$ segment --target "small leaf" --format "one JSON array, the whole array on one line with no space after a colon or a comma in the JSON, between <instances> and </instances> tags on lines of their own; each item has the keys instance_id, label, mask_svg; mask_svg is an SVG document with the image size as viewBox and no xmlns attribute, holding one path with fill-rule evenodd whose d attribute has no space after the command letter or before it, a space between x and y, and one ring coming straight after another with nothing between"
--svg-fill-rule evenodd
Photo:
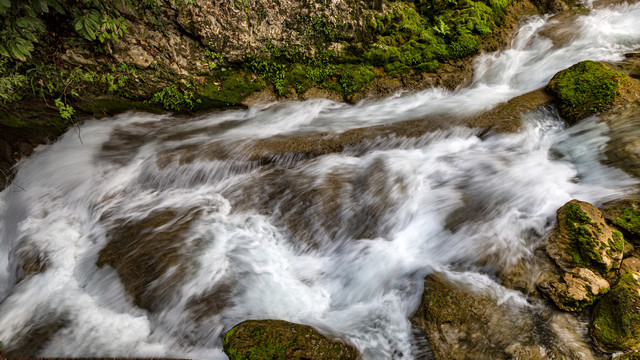
<instances>
[{"instance_id":1,"label":"small leaf","mask_svg":"<svg viewBox=\"0 0 640 360\"><path fill-rule=\"evenodd\" d=\"M78 20L80 19L76 20L74 25L73 26L75 30L76 28L76 31L80 31L83 27L82 22L82 20Z\"/></svg>"}]
</instances>

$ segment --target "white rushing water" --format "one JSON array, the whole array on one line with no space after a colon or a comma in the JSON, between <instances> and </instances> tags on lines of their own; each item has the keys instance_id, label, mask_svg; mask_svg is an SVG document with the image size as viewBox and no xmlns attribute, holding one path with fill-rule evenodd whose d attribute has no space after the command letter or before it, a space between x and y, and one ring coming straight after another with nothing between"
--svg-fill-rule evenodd
<instances>
[{"instance_id":1,"label":"white rushing water","mask_svg":"<svg viewBox=\"0 0 640 360\"><path fill-rule=\"evenodd\" d=\"M497 268L531 256L552 227L556 209L573 198L597 204L624 196L636 183L621 171L601 164L608 128L593 117L567 129L552 109L540 109L524 116L524 128L518 133L480 137L478 130L456 127L429 133L418 140L377 148L357 157L347 153L327 155L283 168L197 158L194 162L160 165L157 154L183 146L252 139L290 133L332 131L426 117L470 115L544 85L558 71L584 59L615 61L640 45L640 4L591 11L571 25L577 35L560 48L537 34L548 20L536 17L523 26L511 49L497 54L482 54L476 61L475 77L470 87L453 92L436 89L350 105L318 100L225 111L190 119L135 113L123 114L108 120L89 120L81 126L82 143L73 130L20 164L14 183L0 194L0 340L9 347L41 324L58 324L60 329L43 346L40 356L227 358L221 351L221 334L246 319L280 319L310 325L352 341L367 359L413 359L416 355L409 317L420 300L424 275L436 270L462 269L475 274L464 277L476 286L493 289L516 306L532 306L523 294L502 288L479 262ZM172 284L170 278L181 271L180 265L171 267L156 281L173 285L151 312L137 307L114 269L95 266L113 231L166 212L193 219L180 236L187 276ZM43 272L23 278L19 269L21 256L36 253L47 266ZM219 307L197 317L192 301L210 294ZM174 220L157 231L168 231L182 220ZM124 133L128 143L119 142L117 133ZM139 237L152 230L141 226Z\"/></svg>"}]
</instances>

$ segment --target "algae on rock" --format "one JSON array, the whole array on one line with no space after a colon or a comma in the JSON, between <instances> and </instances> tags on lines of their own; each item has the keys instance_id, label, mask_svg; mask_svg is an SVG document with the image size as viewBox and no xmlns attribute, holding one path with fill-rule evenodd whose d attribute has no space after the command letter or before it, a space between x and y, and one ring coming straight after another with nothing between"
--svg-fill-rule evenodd
<instances>
[{"instance_id":1,"label":"algae on rock","mask_svg":"<svg viewBox=\"0 0 640 360\"><path fill-rule=\"evenodd\" d=\"M353 346L337 340L333 340L321 334L312 327L305 325L296 324L280 320L249 320L236 325L225 334L223 345L224 352L229 356L230 360L260 359L283 360L354 360L359 358L359 353Z\"/></svg>"},{"instance_id":2,"label":"algae on rock","mask_svg":"<svg viewBox=\"0 0 640 360\"><path fill-rule=\"evenodd\" d=\"M595 306L590 331L597 345L605 351L631 350L640 347L640 273L633 271L622 275L617 283L608 294L603 297Z\"/></svg>"},{"instance_id":3,"label":"algae on rock","mask_svg":"<svg viewBox=\"0 0 640 360\"><path fill-rule=\"evenodd\" d=\"M557 211L557 224L548 238L545 248L547 253L559 267L557 272L545 272L537 281L537 286L539 290L550 298L559 308L569 311L578 311L594 303L597 298L609 290L609 284L605 278L609 278L621 265L624 249L624 239L620 232L608 226L601 212L591 204L576 200L571 200Z\"/></svg>"},{"instance_id":4,"label":"algae on rock","mask_svg":"<svg viewBox=\"0 0 640 360\"><path fill-rule=\"evenodd\" d=\"M601 63L593 61L583 61L557 73L545 88L555 97L559 112L568 122L572 124L590 115L609 109L621 94L624 88L630 85L629 77L620 72L612 70Z\"/></svg>"}]
</instances>

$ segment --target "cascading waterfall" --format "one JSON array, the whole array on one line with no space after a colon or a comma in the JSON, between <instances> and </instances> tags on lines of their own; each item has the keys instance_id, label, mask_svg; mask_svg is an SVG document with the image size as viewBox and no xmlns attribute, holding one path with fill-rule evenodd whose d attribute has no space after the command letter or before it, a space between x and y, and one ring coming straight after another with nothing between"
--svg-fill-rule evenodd
<instances>
[{"instance_id":1,"label":"cascading waterfall","mask_svg":"<svg viewBox=\"0 0 640 360\"><path fill-rule=\"evenodd\" d=\"M640 3L598 10L579 17L570 26L575 35L559 47L538 33L550 20L532 17L522 28L508 51L478 56L472 85L454 92L436 89L350 105L323 100L268 105L213 113L188 119L166 115L126 113L107 120L88 120L82 125L81 140L73 130L20 164L14 183L0 194L0 341L14 344L43 325L57 329L39 351L42 356L227 358L221 351L221 334L246 319L280 319L309 325L352 341L367 359L413 359L417 356L409 318L420 300L424 276L432 271L455 271L473 286L489 290L518 310L545 311L521 293L500 287L492 270L531 256L553 225L555 211L573 197L596 204L622 197L638 184L620 170L600 164L609 129L594 117L568 129L552 109L544 108L523 115L523 128L519 133L481 136L479 130L455 126L431 132L417 139L375 143L363 155L346 152L264 166L247 161L199 158L199 146L218 142L232 152L238 141L248 142L275 135L335 131L433 116L459 117L477 113L516 96L544 86L556 72L582 60L620 61L624 53L640 48ZM156 277L146 288L123 279L138 273L113 269L110 264L131 261L153 264L148 271ZM112 239L139 237L151 244L150 260L123 253ZM192 148L194 161L163 163L160 154L184 147ZM42 272L25 278L20 262L26 258L34 260Z\"/></svg>"}]
</instances>

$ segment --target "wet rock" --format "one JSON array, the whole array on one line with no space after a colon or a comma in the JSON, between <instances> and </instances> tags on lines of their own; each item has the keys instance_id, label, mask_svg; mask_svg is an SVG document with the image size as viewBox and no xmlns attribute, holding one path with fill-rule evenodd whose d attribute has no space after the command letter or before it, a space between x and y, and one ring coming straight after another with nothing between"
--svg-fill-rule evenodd
<instances>
[{"instance_id":1,"label":"wet rock","mask_svg":"<svg viewBox=\"0 0 640 360\"><path fill-rule=\"evenodd\" d=\"M634 254L635 250L635 248L633 244L625 240L624 243L623 255L623 259L628 257Z\"/></svg>"},{"instance_id":2,"label":"wet rock","mask_svg":"<svg viewBox=\"0 0 640 360\"><path fill-rule=\"evenodd\" d=\"M522 115L535 109L541 107L551 104L552 99L547 93L542 90L536 90L512 99L505 103L500 104L485 113L469 118L465 122L466 125L484 129L488 129L502 133L509 133L518 131L521 127L521 119Z\"/></svg>"},{"instance_id":3,"label":"wet rock","mask_svg":"<svg viewBox=\"0 0 640 360\"><path fill-rule=\"evenodd\" d=\"M341 133L324 132L313 134L282 136L276 136L235 144L212 143L207 145L185 146L164 151L160 154L158 166L162 168L173 162L184 164L192 162L198 159L221 160L233 159L254 161L264 164L283 158L302 160L355 148L371 141L400 141L404 139L419 138L427 133L457 125L481 128L485 130L500 132L514 132L521 128L521 115L540 107L550 104L551 97L539 90L519 96L484 113L460 119L438 116L355 129L351 129Z\"/></svg>"},{"instance_id":4,"label":"wet rock","mask_svg":"<svg viewBox=\"0 0 640 360\"><path fill-rule=\"evenodd\" d=\"M597 345L602 349L606 351L622 351L634 349L640 347L640 273L636 272L627 272L621 276L618 282L607 295L604 296L596 305L594 309L592 322L590 327L591 333Z\"/></svg>"},{"instance_id":5,"label":"wet rock","mask_svg":"<svg viewBox=\"0 0 640 360\"><path fill-rule=\"evenodd\" d=\"M619 268L622 260L624 241L622 234L616 230L611 228L606 224L602 212L589 203L576 200L571 200L557 211L557 224L547 241L546 251L559 267L565 271L570 271L576 267L583 267L591 269L603 276L607 276L613 271Z\"/></svg>"},{"instance_id":6,"label":"wet rock","mask_svg":"<svg viewBox=\"0 0 640 360\"><path fill-rule=\"evenodd\" d=\"M108 244L99 252L97 266L109 265L116 270L125 288L131 295L135 304L139 307L153 311L159 308L171 295L174 288L180 283L189 267L186 255L193 244L188 241L187 232L192 223L198 219L199 212L195 209L182 213L169 209L155 211L137 221L110 219L113 224L107 233Z\"/></svg>"},{"instance_id":7,"label":"wet rock","mask_svg":"<svg viewBox=\"0 0 640 360\"><path fill-rule=\"evenodd\" d=\"M609 283L602 277L588 269L584 268L575 268L561 276L548 272L543 273L537 281L538 289L545 294L561 309L567 311L579 311L595 302L596 298L608 292L610 287Z\"/></svg>"},{"instance_id":8,"label":"wet rock","mask_svg":"<svg viewBox=\"0 0 640 360\"><path fill-rule=\"evenodd\" d=\"M640 272L640 259L636 257L630 257L623 260L622 263L620 270L621 273L632 271Z\"/></svg>"},{"instance_id":9,"label":"wet rock","mask_svg":"<svg viewBox=\"0 0 640 360\"><path fill-rule=\"evenodd\" d=\"M620 72L612 70L601 63L592 61L583 61L557 73L545 88L554 98L559 112L570 125L588 116L611 109L615 105L619 105L629 101L629 94L632 83L628 76Z\"/></svg>"},{"instance_id":10,"label":"wet rock","mask_svg":"<svg viewBox=\"0 0 640 360\"><path fill-rule=\"evenodd\" d=\"M608 164L618 167L630 175L640 179L640 105L637 104L628 108L621 112L615 112L611 114L606 114L603 116L607 123L610 129L610 140L608 141L605 153L607 157Z\"/></svg>"},{"instance_id":11,"label":"wet rock","mask_svg":"<svg viewBox=\"0 0 640 360\"><path fill-rule=\"evenodd\" d=\"M68 320L63 316L57 317L53 315L48 315L43 319L35 319L30 323L25 332L18 336L14 337L14 341L4 343L4 347L1 349L4 353L2 359L20 358L24 359L29 358L37 358L40 352L56 334L56 333L69 325Z\"/></svg>"},{"instance_id":12,"label":"wet rock","mask_svg":"<svg viewBox=\"0 0 640 360\"><path fill-rule=\"evenodd\" d=\"M636 199L626 199L608 204L602 209L605 219L610 223L614 225L624 233L626 239L630 240L636 244L640 244L640 200Z\"/></svg>"},{"instance_id":13,"label":"wet rock","mask_svg":"<svg viewBox=\"0 0 640 360\"><path fill-rule=\"evenodd\" d=\"M588 360L598 358L575 332L578 323L568 314L536 313L532 308L502 300L487 288L471 288L470 284L450 279L442 274L430 274L425 279L424 291L421 303L411 320L416 327L425 332L435 358L439 360L484 359L516 359L521 360L559 358L581 359Z\"/></svg>"},{"instance_id":14,"label":"wet rock","mask_svg":"<svg viewBox=\"0 0 640 360\"><path fill-rule=\"evenodd\" d=\"M342 95L334 91L314 87L307 90L304 94L300 95L302 100L318 99L318 98L331 100L332 101L339 102L343 101Z\"/></svg>"},{"instance_id":15,"label":"wet rock","mask_svg":"<svg viewBox=\"0 0 640 360\"><path fill-rule=\"evenodd\" d=\"M610 286L607 280L615 275L615 271L620 268L624 249L624 240L621 233L607 225L601 212L591 204L576 200L572 200L557 211L557 224L548 238L545 249L550 258L554 261L558 268L554 270L544 272L536 282L537 288L554 302L561 309L568 311L579 311L593 304L597 299L608 291Z\"/></svg>"},{"instance_id":16,"label":"wet rock","mask_svg":"<svg viewBox=\"0 0 640 360\"><path fill-rule=\"evenodd\" d=\"M229 356L230 360L251 359L296 360L336 360L359 359L359 353L353 346L321 334L312 327L279 320L249 320L237 325L225 334L223 346L224 352Z\"/></svg>"}]
</instances>

